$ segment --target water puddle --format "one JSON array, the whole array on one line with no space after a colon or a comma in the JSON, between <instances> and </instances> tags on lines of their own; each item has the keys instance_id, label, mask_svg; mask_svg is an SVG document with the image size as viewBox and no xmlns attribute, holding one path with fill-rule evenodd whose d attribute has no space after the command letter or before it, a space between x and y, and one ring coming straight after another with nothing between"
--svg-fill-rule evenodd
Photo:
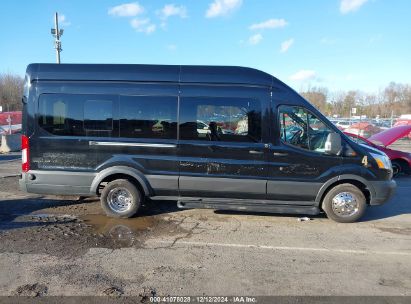
<instances>
[{"instance_id":1,"label":"water puddle","mask_svg":"<svg viewBox=\"0 0 411 304\"><path fill-rule=\"evenodd\" d=\"M144 238L152 231L163 224L164 224L158 217L150 216L139 217L128 219L111 218L104 215L87 215L81 217L81 220L89 227L93 230L94 234L110 239L113 243L111 247L129 247L141 243Z\"/></svg>"}]
</instances>

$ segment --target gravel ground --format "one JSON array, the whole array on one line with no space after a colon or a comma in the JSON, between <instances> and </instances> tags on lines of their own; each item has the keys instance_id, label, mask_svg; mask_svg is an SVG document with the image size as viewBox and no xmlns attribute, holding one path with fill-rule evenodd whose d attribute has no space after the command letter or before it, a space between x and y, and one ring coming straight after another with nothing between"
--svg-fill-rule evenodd
<instances>
[{"instance_id":1,"label":"gravel ground","mask_svg":"<svg viewBox=\"0 0 411 304\"><path fill-rule=\"evenodd\" d=\"M18 190L16 176L0 178L0 295L24 295L33 296L56 295L99 295L122 296L161 295L387 295L411 295L411 204L409 197L411 190L411 177L402 177L397 180L399 186L395 197L386 205L370 208L362 222L351 224L337 224L320 215L304 222L298 221L298 216L243 213L206 210L178 210L173 202L147 202L139 217L131 219L110 219L103 215L97 199L80 200L76 197L64 197L29 195ZM13 171L13 162L0 162L0 169Z\"/></svg>"}]
</instances>

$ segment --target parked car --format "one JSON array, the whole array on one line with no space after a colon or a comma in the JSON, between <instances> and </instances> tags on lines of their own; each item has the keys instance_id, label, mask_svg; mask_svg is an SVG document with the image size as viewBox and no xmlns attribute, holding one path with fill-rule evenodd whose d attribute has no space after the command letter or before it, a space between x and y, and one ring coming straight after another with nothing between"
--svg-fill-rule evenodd
<instances>
[{"instance_id":1,"label":"parked car","mask_svg":"<svg viewBox=\"0 0 411 304\"><path fill-rule=\"evenodd\" d=\"M392 127L391 126L391 125L389 121L388 121L378 120L380 121L375 121L371 122L376 126L379 127L381 131L386 130Z\"/></svg>"},{"instance_id":2,"label":"parked car","mask_svg":"<svg viewBox=\"0 0 411 304\"><path fill-rule=\"evenodd\" d=\"M394 127L401 126L407 126L411 125L411 115L402 115L405 117L401 117L397 119L394 125ZM411 139L411 131L408 135L408 138Z\"/></svg>"},{"instance_id":3,"label":"parked car","mask_svg":"<svg viewBox=\"0 0 411 304\"><path fill-rule=\"evenodd\" d=\"M350 127L350 122L348 121L339 121L334 124L341 130L348 129L346 128Z\"/></svg>"},{"instance_id":4,"label":"parked car","mask_svg":"<svg viewBox=\"0 0 411 304\"><path fill-rule=\"evenodd\" d=\"M141 65L55 64L32 64L27 67L23 98L22 173L19 186L27 192L49 194L99 196L102 208L109 217L130 217L136 214L145 198L175 200L179 208L209 208L248 211L305 214L312 215L325 212L329 218L339 222L352 222L358 220L369 206L384 204L394 192L396 184L392 179L392 168L388 157L381 151L354 143L345 136L314 107L292 89L271 75L254 69L238 67ZM210 132L202 131L206 127L199 120L205 120Z\"/></svg>"},{"instance_id":5,"label":"parked car","mask_svg":"<svg viewBox=\"0 0 411 304\"><path fill-rule=\"evenodd\" d=\"M400 173L411 174L411 155L410 153L392 149L388 148L388 146L395 142L395 141L408 135L411 130L411 126L404 126L394 127L370 137L369 139L351 133L343 132L348 136L354 141L358 143L367 145L377 149L384 152L390 159L392 164L394 176L398 176Z\"/></svg>"},{"instance_id":6,"label":"parked car","mask_svg":"<svg viewBox=\"0 0 411 304\"><path fill-rule=\"evenodd\" d=\"M380 132L381 130L379 127L372 124L368 122L356 122L358 123L353 123L350 127L345 129L344 131L350 133L358 135L367 138L375 134Z\"/></svg>"}]
</instances>

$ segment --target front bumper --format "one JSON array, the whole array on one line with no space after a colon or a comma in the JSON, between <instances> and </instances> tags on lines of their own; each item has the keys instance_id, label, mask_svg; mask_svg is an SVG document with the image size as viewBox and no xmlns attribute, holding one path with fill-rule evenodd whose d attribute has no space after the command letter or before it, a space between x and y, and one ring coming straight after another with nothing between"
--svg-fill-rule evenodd
<instances>
[{"instance_id":1,"label":"front bumper","mask_svg":"<svg viewBox=\"0 0 411 304\"><path fill-rule=\"evenodd\" d=\"M395 192L397 186L395 181L393 180L386 180L384 181L374 181L370 182L370 186L371 186L373 191L370 193L372 193L370 201L370 205L381 205L388 201L393 195Z\"/></svg>"}]
</instances>

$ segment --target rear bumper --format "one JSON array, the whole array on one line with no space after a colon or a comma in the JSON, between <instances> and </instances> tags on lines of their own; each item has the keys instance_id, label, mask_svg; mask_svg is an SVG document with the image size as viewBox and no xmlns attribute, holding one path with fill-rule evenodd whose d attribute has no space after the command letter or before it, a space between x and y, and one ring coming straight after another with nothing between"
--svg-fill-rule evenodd
<instances>
[{"instance_id":1,"label":"rear bumper","mask_svg":"<svg viewBox=\"0 0 411 304\"><path fill-rule=\"evenodd\" d=\"M30 193L57 195L80 195L89 196L94 194L91 191L91 185L96 173L80 172L45 171L32 170L22 174L19 180L19 186L21 190Z\"/></svg>"},{"instance_id":2,"label":"rear bumper","mask_svg":"<svg viewBox=\"0 0 411 304\"><path fill-rule=\"evenodd\" d=\"M393 195L395 192L396 186L396 182L393 180L388 180L384 181L373 181L369 182L370 185L373 189L370 202L370 205L381 205L388 201Z\"/></svg>"}]
</instances>

